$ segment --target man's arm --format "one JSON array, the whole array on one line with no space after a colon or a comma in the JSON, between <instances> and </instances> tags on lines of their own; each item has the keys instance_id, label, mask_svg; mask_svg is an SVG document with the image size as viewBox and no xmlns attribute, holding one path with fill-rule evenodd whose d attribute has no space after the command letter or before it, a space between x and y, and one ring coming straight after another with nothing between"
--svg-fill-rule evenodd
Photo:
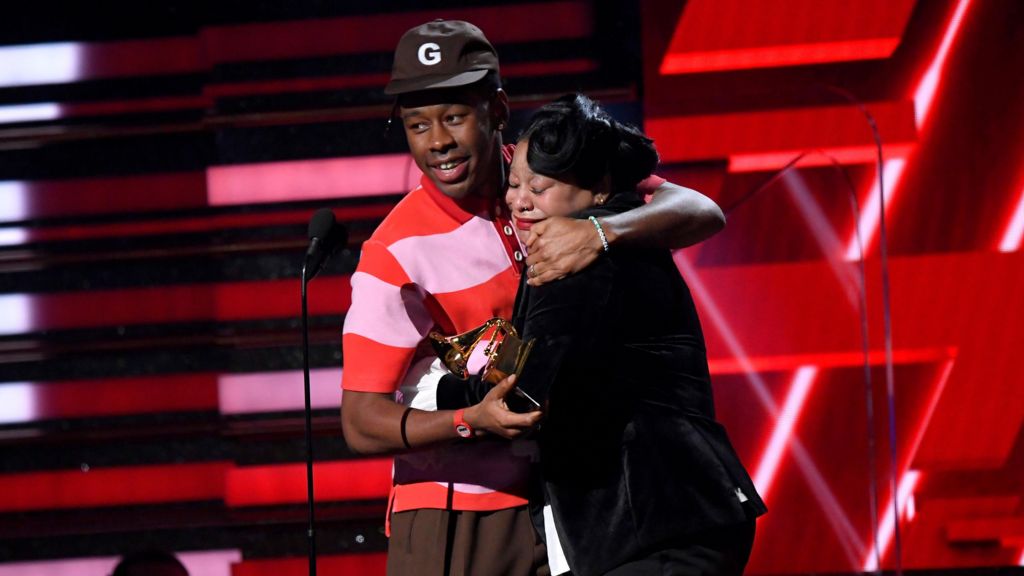
<instances>
[{"instance_id":1,"label":"man's arm","mask_svg":"<svg viewBox=\"0 0 1024 576\"><path fill-rule=\"evenodd\" d=\"M354 452L368 454L402 451L447 441L459 439L453 423L454 411L450 410L432 412L408 408L395 402L391 394L344 390L341 413L344 438ZM515 377L511 376L492 388L480 403L465 409L463 417L477 435L488 433L512 439L535 427L542 415L538 412L523 414L514 413L505 408L502 400L514 384ZM405 436L403 440L403 418Z\"/></svg>"},{"instance_id":2,"label":"man's arm","mask_svg":"<svg viewBox=\"0 0 1024 576\"><path fill-rule=\"evenodd\" d=\"M346 316L343 338L345 357L341 414L344 438L353 451L364 453L394 452L450 440L457 438L452 411L438 412L408 409L394 400L394 392L405 375L416 349L431 327L429 312L425 309L422 293L417 291L401 265L383 244L369 239L363 246L359 265L352 277L352 303ZM519 428L530 428L537 417L523 418L519 415L498 413L500 398L486 396L483 401L467 409L463 419L480 433L488 432L508 437L519 436Z\"/></svg>"},{"instance_id":3,"label":"man's arm","mask_svg":"<svg viewBox=\"0 0 1024 576\"><path fill-rule=\"evenodd\" d=\"M703 241L720 231L725 226L725 218L721 210L713 200L694 190L666 182L656 189L650 202L627 212L599 218L609 244L636 244L671 249L683 248ZM527 264L533 267L529 285L536 286L578 272L594 261L603 250L603 245L592 223L587 220L564 218L550 218L533 226L527 248L529 253Z\"/></svg>"}]
</instances>

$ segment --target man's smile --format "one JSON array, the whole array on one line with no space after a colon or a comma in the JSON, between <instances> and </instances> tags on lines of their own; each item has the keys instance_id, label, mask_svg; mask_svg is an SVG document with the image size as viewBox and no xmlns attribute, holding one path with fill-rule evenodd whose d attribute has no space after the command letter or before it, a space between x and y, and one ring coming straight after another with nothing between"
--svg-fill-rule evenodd
<instances>
[{"instance_id":1,"label":"man's smile","mask_svg":"<svg viewBox=\"0 0 1024 576\"><path fill-rule=\"evenodd\" d=\"M443 161L445 162L431 163L429 166L438 181L447 184L457 183L466 177L468 170L468 158L456 158Z\"/></svg>"}]
</instances>

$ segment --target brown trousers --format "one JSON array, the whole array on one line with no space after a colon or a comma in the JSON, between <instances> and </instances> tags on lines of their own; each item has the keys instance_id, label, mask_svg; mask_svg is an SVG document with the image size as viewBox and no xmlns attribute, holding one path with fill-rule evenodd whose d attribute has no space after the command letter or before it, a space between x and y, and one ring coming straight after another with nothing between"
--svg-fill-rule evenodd
<instances>
[{"instance_id":1,"label":"brown trousers","mask_svg":"<svg viewBox=\"0 0 1024 576\"><path fill-rule=\"evenodd\" d=\"M388 548L387 576L547 576L549 572L546 559L546 549L534 530L527 506L488 512L423 509L394 513L391 520L391 535Z\"/></svg>"}]
</instances>

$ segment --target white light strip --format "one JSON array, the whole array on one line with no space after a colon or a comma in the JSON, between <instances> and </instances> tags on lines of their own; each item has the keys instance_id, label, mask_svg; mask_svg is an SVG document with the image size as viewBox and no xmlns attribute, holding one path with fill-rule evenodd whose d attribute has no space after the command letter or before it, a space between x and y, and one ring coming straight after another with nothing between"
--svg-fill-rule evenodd
<instances>
[{"instance_id":1,"label":"white light strip","mask_svg":"<svg viewBox=\"0 0 1024 576\"><path fill-rule=\"evenodd\" d=\"M34 326L31 296L24 294L0 294L0 335L7 335L20 334L31 331Z\"/></svg>"},{"instance_id":2,"label":"white light strip","mask_svg":"<svg viewBox=\"0 0 1024 576\"><path fill-rule=\"evenodd\" d=\"M794 428L818 373L818 368L814 366L800 366L794 376L781 411L777 419L768 444L762 456L754 477L754 483L762 497L767 500L782 456L789 441L793 434Z\"/></svg>"},{"instance_id":3,"label":"white light strip","mask_svg":"<svg viewBox=\"0 0 1024 576\"><path fill-rule=\"evenodd\" d=\"M112 573L120 559L119 557L101 557L97 558L76 558L27 562L5 563L0 564L0 576L107 576ZM232 576L231 565L243 561L240 550L215 550L174 553L186 568L190 576Z\"/></svg>"},{"instance_id":4,"label":"white light strip","mask_svg":"<svg viewBox=\"0 0 1024 576\"><path fill-rule=\"evenodd\" d=\"M337 158L297 160L213 167L207 169L207 199L211 206L348 197L360 197L403 193L419 185L422 174L409 154L385 154Z\"/></svg>"},{"instance_id":5,"label":"white light strip","mask_svg":"<svg viewBox=\"0 0 1024 576\"><path fill-rule=\"evenodd\" d=\"M55 103L34 103L32 104L12 105L0 106L0 123L9 123L39 121L50 120L61 117L61 110L59 105Z\"/></svg>"},{"instance_id":6,"label":"white light strip","mask_svg":"<svg viewBox=\"0 0 1024 576\"><path fill-rule=\"evenodd\" d=\"M836 231L825 214L799 170L791 169L783 174L782 181L812 233L821 251L845 293L848 300L855 309L859 306L859 279L855 269L839 257L842 246Z\"/></svg>"},{"instance_id":7,"label":"white light strip","mask_svg":"<svg viewBox=\"0 0 1024 576\"><path fill-rule=\"evenodd\" d=\"M871 247L879 225L879 212L880 192L876 173L873 184L866 198L861 203L860 217L857 222L864 244L863 248L864 254L870 253ZM885 187L885 209L887 215L889 206L895 196L895 189L902 175L906 162L904 158L894 158L884 162L882 179ZM846 261L856 261L860 260L861 252L857 240L856 230L854 230L848 240L845 255Z\"/></svg>"},{"instance_id":8,"label":"white light strip","mask_svg":"<svg viewBox=\"0 0 1024 576\"><path fill-rule=\"evenodd\" d=\"M955 357L946 361L943 366L933 389L924 413L919 424L910 448L909 456L907 462L912 463L916 457L917 452L929 427L932 418L955 366Z\"/></svg>"},{"instance_id":9,"label":"white light strip","mask_svg":"<svg viewBox=\"0 0 1024 576\"><path fill-rule=\"evenodd\" d=\"M117 563L119 558L104 557L106 558L81 558L57 560L50 560L31 562L21 562L0 564L0 576L105 576L111 574Z\"/></svg>"},{"instance_id":10,"label":"white light strip","mask_svg":"<svg viewBox=\"0 0 1024 576\"><path fill-rule=\"evenodd\" d=\"M935 95L937 91L942 70L947 59L951 46L959 31L965 14L972 0L960 0L943 36L940 46L928 68L919 83L914 95L916 122L920 131L931 112Z\"/></svg>"},{"instance_id":11,"label":"white light strip","mask_svg":"<svg viewBox=\"0 0 1024 576\"><path fill-rule=\"evenodd\" d=\"M926 71L914 92L915 118L919 134L923 133L923 128L932 110L933 101L937 92L943 69L952 45L960 29L963 19L971 0L960 0L946 28L940 45ZM873 243L878 224L877 173L871 190L868 194L866 205L862 204L861 214L858 224L862 234L865 254L869 253ZM884 162L883 175L886 192L886 210L898 191L898 187L902 176L904 160L894 158ZM847 245L846 260L855 261L860 258L856 240L856 234L854 230ZM889 171L890 163L900 162L899 169L893 168L894 173L890 182Z\"/></svg>"},{"instance_id":12,"label":"white light strip","mask_svg":"<svg viewBox=\"0 0 1024 576\"><path fill-rule=\"evenodd\" d=\"M25 182L17 181L0 181L0 222L7 222L24 220L28 214L28 187Z\"/></svg>"},{"instance_id":13,"label":"white light strip","mask_svg":"<svg viewBox=\"0 0 1024 576\"><path fill-rule=\"evenodd\" d=\"M941 398L955 364L955 360L951 359L944 363L919 424L917 431L911 444L907 462L912 464L929 425L940 398ZM877 552L873 544L864 560L863 571L873 571L877 569L877 557L884 557L887 552L896 527L893 518L895 505L891 497L886 507L884 517L878 528L876 540L879 552ZM901 514L905 514L908 520L912 520L916 510L911 514L907 509L912 499L912 492L919 479L920 473L915 471L908 471L903 474L897 494L901 503ZM905 487L904 483L913 483Z\"/></svg>"},{"instance_id":14,"label":"white light strip","mask_svg":"<svg viewBox=\"0 0 1024 576\"><path fill-rule=\"evenodd\" d=\"M0 424L14 424L35 421L38 417L38 408L33 385L26 382L12 382L0 384Z\"/></svg>"},{"instance_id":15,"label":"white light strip","mask_svg":"<svg viewBox=\"0 0 1024 576\"><path fill-rule=\"evenodd\" d=\"M272 372L222 375L218 376L218 399L219 409L222 414L235 414L303 410L305 405L303 375L301 371L280 371ZM338 368L322 368L310 370L310 385L311 407L315 409L341 407L341 378L342 370Z\"/></svg>"},{"instance_id":16,"label":"white light strip","mask_svg":"<svg viewBox=\"0 0 1024 576\"><path fill-rule=\"evenodd\" d=\"M1016 251L1020 248L1024 234L1024 188L1022 188L1017 204L1009 224L1003 234L998 248L1000 252L1012 252Z\"/></svg>"},{"instance_id":17,"label":"white light strip","mask_svg":"<svg viewBox=\"0 0 1024 576\"><path fill-rule=\"evenodd\" d=\"M0 87L8 87L66 83L80 80L83 48L83 44L73 43L48 43L42 44L0 47Z\"/></svg>"},{"instance_id":18,"label":"white light strip","mask_svg":"<svg viewBox=\"0 0 1024 576\"><path fill-rule=\"evenodd\" d=\"M12 246L24 244L28 241L28 234L26 228L4 228L0 227L0 246Z\"/></svg>"},{"instance_id":19,"label":"white light strip","mask_svg":"<svg viewBox=\"0 0 1024 576\"><path fill-rule=\"evenodd\" d=\"M893 500L891 496L884 509L885 513L879 525L878 545L883 558L895 533L896 523ZM908 471L900 480L897 492L900 504L900 515L905 516L910 498L920 478L920 471ZM875 551L873 546L867 556L863 568L864 573L878 570Z\"/></svg>"}]
</instances>

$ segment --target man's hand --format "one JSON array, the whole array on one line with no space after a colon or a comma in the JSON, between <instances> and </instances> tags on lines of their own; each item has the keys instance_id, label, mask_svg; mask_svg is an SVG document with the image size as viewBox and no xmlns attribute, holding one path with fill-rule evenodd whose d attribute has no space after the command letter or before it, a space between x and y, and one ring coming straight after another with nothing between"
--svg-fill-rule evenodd
<instances>
[{"instance_id":1,"label":"man's hand","mask_svg":"<svg viewBox=\"0 0 1024 576\"><path fill-rule=\"evenodd\" d=\"M532 225L530 236L526 243L528 254L527 263L528 285L536 286L574 274L590 265L603 252L603 244L594 226L590 221L559 217L552 217Z\"/></svg>"},{"instance_id":2,"label":"man's hand","mask_svg":"<svg viewBox=\"0 0 1024 576\"><path fill-rule=\"evenodd\" d=\"M480 403L466 409L463 416L466 422L479 434L483 432L495 434L508 439L513 439L519 437L535 428L542 418L542 413L537 411L521 414L510 411L505 403L504 398L514 388L516 376L512 375L501 381L491 389Z\"/></svg>"}]
</instances>

